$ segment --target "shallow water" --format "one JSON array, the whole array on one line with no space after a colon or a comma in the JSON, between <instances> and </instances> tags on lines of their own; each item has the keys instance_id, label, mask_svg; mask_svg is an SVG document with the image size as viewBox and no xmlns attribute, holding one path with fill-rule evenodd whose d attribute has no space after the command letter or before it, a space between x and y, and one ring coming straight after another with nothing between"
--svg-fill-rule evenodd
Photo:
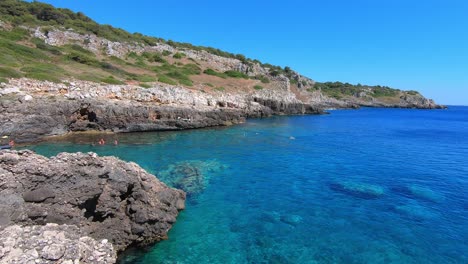
<instances>
[{"instance_id":1,"label":"shallow water","mask_svg":"<svg viewBox=\"0 0 468 264\"><path fill-rule=\"evenodd\" d=\"M281 117L251 120L244 124L227 128L207 129L177 132L147 133L118 135L120 145L92 146L88 143L99 139L90 137L75 138L70 142L48 142L30 147L37 152L49 156L64 151L94 151L101 155L114 155L129 161L134 161L152 173L158 174L169 184L185 187L170 177L180 177L178 168L191 168L198 172L198 181L189 186L190 193L186 210L181 213L167 240L145 250L126 252L120 263L468 263L468 107L452 107L448 110L369 109L332 111L332 115ZM112 142L115 136L107 136L107 142Z\"/></svg>"}]
</instances>

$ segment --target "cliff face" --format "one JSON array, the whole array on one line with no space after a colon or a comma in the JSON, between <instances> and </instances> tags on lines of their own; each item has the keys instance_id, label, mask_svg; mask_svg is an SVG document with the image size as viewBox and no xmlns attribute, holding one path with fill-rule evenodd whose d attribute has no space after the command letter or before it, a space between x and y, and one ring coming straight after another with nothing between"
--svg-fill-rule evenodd
<instances>
[{"instance_id":1,"label":"cliff face","mask_svg":"<svg viewBox=\"0 0 468 264\"><path fill-rule=\"evenodd\" d=\"M30 226L51 223L77 226L83 236L89 236L97 240L108 239L116 251L120 251L131 245L143 245L165 239L180 210L184 209L185 192L168 187L134 163L127 163L112 157L99 157L93 153L84 154L80 153L73 154L63 153L49 159L28 151L1 151L0 156L0 230L12 225Z\"/></svg>"}]
</instances>

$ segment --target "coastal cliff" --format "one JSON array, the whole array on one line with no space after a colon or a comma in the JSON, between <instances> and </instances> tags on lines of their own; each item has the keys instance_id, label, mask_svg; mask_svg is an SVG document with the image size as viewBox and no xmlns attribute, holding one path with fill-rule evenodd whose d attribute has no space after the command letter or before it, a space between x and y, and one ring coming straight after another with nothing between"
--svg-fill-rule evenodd
<instances>
[{"instance_id":1,"label":"coastal cliff","mask_svg":"<svg viewBox=\"0 0 468 264\"><path fill-rule=\"evenodd\" d=\"M40 229L40 226L50 223L60 225L51 227L67 232L69 237L62 237L64 242L71 240L79 240L86 244L98 247L105 246L106 242L96 242L104 239L112 245L103 250L111 259L118 252L132 245L146 245L167 238L167 233L175 221L179 211L185 208L185 192L170 188L134 163L127 163L112 157L99 157L93 153L77 153L73 154L63 153L49 159L29 151L1 151L0 156L0 230L5 234L28 233L33 231L16 227L8 229L11 225L30 226L34 229ZM0 262L16 254L14 250L14 242L3 241L0 245ZM20 235L21 239L28 240L27 236ZM65 251L63 244L57 245ZM91 239L81 238L88 235Z\"/></svg>"}]
</instances>

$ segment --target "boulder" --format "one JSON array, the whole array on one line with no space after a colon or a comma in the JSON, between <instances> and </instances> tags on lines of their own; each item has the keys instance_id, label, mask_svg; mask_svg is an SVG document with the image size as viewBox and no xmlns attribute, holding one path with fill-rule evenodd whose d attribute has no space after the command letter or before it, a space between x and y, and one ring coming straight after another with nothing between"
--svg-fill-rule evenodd
<instances>
[{"instance_id":1,"label":"boulder","mask_svg":"<svg viewBox=\"0 0 468 264\"><path fill-rule=\"evenodd\" d=\"M185 208L185 193L180 190L169 188L154 176L145 171L135 163L128 163L113 157L99 157L94 153L61 153L49 159L26 150L21 151L0 151L0 230L10 225L42 225L49 223L76 225L86 235L98 240L107 239L112 243L117 251L123 250L131 244L148 244L166 238L168 231L176 220L179 211ZM58 256L60 251L56 248L49 248L50 257Z\"/></svg>"}]
</instances>

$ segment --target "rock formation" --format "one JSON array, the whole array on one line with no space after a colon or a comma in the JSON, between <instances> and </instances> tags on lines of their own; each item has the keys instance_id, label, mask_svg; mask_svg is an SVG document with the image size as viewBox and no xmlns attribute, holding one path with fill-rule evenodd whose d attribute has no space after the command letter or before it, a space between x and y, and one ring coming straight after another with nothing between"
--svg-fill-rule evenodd
<instances>
[{"instance_id":1,"label":"rock formation","mask_svg":"<svg viewBox=\"0 0 468 264\"><path fill-rule=\"evenodd\" d=\"M179 211L185 208L185 192L168 187L134 163L127 163L113 157L99 157L93 153L84 154L80 153L73 154L63 153L49 159L29 151L1 151L0 156L0 229L13 225L43 225L47 223L74 225L78 227L82 234L98 240L107 239L113 244L116 251L120 251L131 245L144 245L166 238L168 231L176 220Z\"/></svg>"},{"instance_id":2,"label":"rock formation","mask_svg":"<svg viewBox=\"0 0 468 264\"><path fill-rule=\"evenodd\" d=\"M68 225L47 224L42 226L35 225L22 227L17 225L9 226L0 232L0 263L10 264L31 263L49 264L56 263L69 264L80 263L84 264L99 263L104 264L116 262L116 252L111 244L105 238L99 242L90 237L82 236L80 231L76 226Z\"/></svg>"}]
</instances>

